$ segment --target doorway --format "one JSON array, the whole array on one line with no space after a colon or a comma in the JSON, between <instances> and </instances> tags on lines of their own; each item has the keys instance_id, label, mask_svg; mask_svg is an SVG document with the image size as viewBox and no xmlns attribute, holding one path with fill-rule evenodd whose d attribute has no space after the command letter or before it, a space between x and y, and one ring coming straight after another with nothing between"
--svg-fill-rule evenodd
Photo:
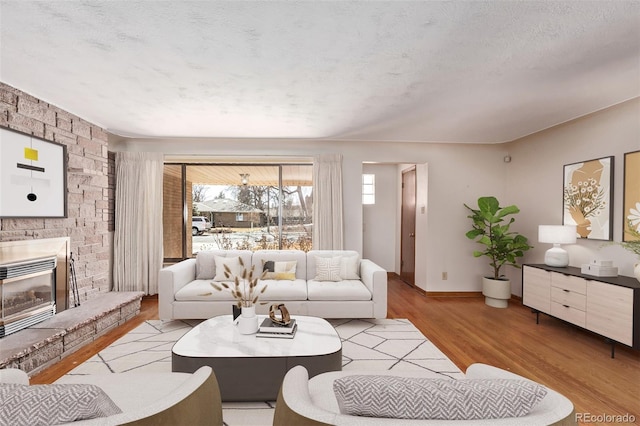
<instances>
[{"instance_id":1,"label":"doorway","mask_svg":"<svg viewBox=\"0 0 640 426\"><path fill-rule=\"evenodd\" d=\"M415 166L402 172L402 194L401 217L401 245L400 268L400 278L405 282L415 287L415 240L416 218L416 170Z\"/></svg>"}]
</instances>

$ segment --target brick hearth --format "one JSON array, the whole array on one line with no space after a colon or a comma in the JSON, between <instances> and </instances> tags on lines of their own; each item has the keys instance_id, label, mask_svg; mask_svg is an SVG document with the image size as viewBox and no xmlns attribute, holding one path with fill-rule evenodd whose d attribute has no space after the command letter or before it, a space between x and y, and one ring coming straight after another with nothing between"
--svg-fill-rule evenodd
<instances>
[{"instance_id":1,"label":"brick hearth","mask_svg":"<svg viewBox=\"0 0 640 426\"><path fill-rule=\"evenodd\" d=\"M68 309L47 320L0 339L0 368L19 368L31 375L35 374L50 366L111 330L123 324L140 313L140 305L143 292L109 292L89 301L83 302L80 306Z\"/></svg>"}]
</instances>

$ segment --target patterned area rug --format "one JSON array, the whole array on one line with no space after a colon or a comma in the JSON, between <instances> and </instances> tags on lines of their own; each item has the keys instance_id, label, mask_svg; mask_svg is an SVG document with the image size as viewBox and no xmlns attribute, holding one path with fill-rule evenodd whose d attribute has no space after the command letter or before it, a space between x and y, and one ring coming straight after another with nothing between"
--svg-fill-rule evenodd
<instances>
[{"instance_id":1,"label":"patterned area rug","mask_svg":"<svg viewBox=\"0 0 640 426\"><path fill-rule=\"evenodd\" d=\"M427 371L435 378L463 378L463 373L407 319L373 319L371 320L329 320L336 329L342 340L343 346L343 370L353 371L372 370L416 370ZM68 373L68 375L85 375L133 371L146 372L171 372L171 349L174 343L200 321L184 320L174 320L170 321L152 320L144 323L87 361ZM250 403L223 403L223 415L226 426L272 425L275 402L271 401ZM64 376L57 382L64 383Z\"/></svg>"}]
</instances>

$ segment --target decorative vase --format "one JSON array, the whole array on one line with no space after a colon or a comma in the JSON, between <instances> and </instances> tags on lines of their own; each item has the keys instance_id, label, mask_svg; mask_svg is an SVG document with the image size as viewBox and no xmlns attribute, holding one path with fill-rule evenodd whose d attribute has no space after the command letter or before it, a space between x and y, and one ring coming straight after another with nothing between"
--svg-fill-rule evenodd
<instances>
[{"instance_id":1,"label":"decorative vase","mask_svg":"<svg viewBox=\"0 0 640 426\"><path fill-rule=\"evenodd\" d=\"M640 262L638 263L636 263L634 267L634 274L637 280L640 281Z\"/></svg>"},{"instance_id":2,"label":"decorative vase","mask_svg":"<svg viewBox=\"0 0 640 426\"><path fill-rule=\"evenodd\" d=\"M483 276L483 290L482 292L485 297L485 304L492 307L499 308L507 308L509 299L511 298L511 285L510 280L497 280Z\"/></svg>"},{"instance_id":3,"label":"decorative vase","mask_svg":"<svg viewBox=\"0 0 640 426\"><path fill-rule=\"evenodd\" d=\"M255 305L247 307L241 307L241 314L238 320L238 329L241 334L253 334L257 332L259 328L258 318L255 312Z\"/></svg>"}]
</instances>

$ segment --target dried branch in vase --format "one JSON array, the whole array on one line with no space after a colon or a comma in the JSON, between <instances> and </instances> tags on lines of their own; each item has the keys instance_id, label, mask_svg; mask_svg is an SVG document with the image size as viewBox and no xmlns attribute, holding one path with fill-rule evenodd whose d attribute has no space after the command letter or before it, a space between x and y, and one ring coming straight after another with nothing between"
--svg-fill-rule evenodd
<instances>
[{"instance_id":1,"label":"dried branch in vase","mask_svg":"<svg viewBox=\"0 0 640 426\"><path fill-rule=\"evenodd\" d=\"M233 287L226 282L212 282L210 283L213 288L219 291L229 290L231 294L236 300L238 307L250 307L258 303L260 295L264 293L267 288L266 283L258 290L259 280L264 279L266 272L264 272L258 277L254 277L255 268L255 264L248 270L241 257L238 257L240 265L243 269L240 277L233 274L230 267L224 263L224 276L228 279L233 281Z\"/></svg>"}]
</instances>

